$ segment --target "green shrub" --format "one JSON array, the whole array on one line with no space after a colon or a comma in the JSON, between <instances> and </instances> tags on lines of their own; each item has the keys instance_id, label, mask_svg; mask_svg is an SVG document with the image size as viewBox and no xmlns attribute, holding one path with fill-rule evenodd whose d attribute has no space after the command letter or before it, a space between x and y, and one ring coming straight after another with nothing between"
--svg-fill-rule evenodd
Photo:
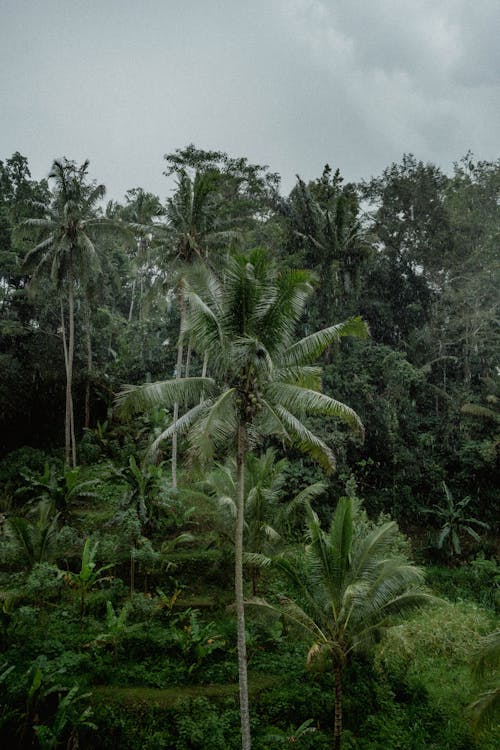
<instances>
[{"instance_id":1,"label":"green shrub","mask_svg":"<svg viewBox=\"0 0 500 750\"><path fill-rule=\"evenodd\" d=\"M483 555L478 555L475 560L468 564L455 568L433 566L426 569L426 578L428 583L438 594L454 601L465 600L474 601L497 612L500 610L500 568L494 559L485 559Z\"/></svg>"}]
</instances>

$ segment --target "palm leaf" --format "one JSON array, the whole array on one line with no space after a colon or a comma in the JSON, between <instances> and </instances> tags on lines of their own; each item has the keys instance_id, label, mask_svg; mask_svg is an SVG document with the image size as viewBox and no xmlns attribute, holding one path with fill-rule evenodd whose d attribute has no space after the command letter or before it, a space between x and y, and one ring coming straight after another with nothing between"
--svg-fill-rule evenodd
<instances>
[{"instance_id":1,"label":"palm leaf","mask_svg":"<svg viewBox=\"0 0 500 750\"><path fill-rule=\"evenodd\" d=\"M213 392L216 383L210 378L193 377L191 378L181 378L136 386L132 385L125 386L116 397L115 404L120 414L126 417L138 412L153 408L168 407L183 401L192 402L200 399L203 394Z\"/></svg>"},{"instance_id":2,"label":"palm leaf","mask_svg":"<svg viewBox=\"0 0 500 750\"><path fill-rule=\"evenodd\" d=\"M299 365L311 364L332 344L338 342L342 336L353 336L364 338L368 337L368 329L367 325L363 319L359 317L354 317L343 322L319 331L308 336L302 339L290 347L282 354L281 361L282 366Z\"/></svg>"},{"instance_id":3,"label":"palm leaf","mask_svg":"<svg viewBox=\"0 0 500 750\"><path fill-rule=\"evenodd\" d=\"M222 392L212 403L207 413L196 422L190 432L189 438L192 454L205 461L211 458L216 448L223 446L231 436L235 435L238 424L236 408L236 390L231 388Z\"/></svg>"},{"instance_id":4,"label":"palm leaf","mask_svg":"<svg viewBox=\"0 0 500 750\"><path fill-rule=\"evenodd\" d=\"M342 403L322 393L286 383L271 383L265 390L266 395L272 402L281 404L284 408L293 413L302 415L309 414L318 414L333 417L337 417L362 434L364 434L364 429L360 419L354 410Z\"/></svg>"},{"instance_id":5,"label":"palm leaf","mask_svg":"<svg viewBox=\"0 0 500 750\"><path fill-rule=\"evenodd\" d=\"M327 488L327 484L323 482L318 482L308 486L301 491L290 501L287 504L284 508L284 514L288 516L294 513L298 507L305 507L312 500L324 493Z\"/></svg>"},{"instance_id":6,"label":"palm leaf","mask_svg":"<svg viewBox=\"0 0 500 750\"><path fill-rule=\"evenodd\" d=\"M162 442L170 438L175 434L183 434L190 429L202 413L208 409L211 403L209 400L205 400L193 407L163 431L155 440L151 445L149 451L151 456L156 456Z\"/></svg>"},{"instance_id":7,"label":"palm leaf","mask_svg":"<svg viewBox=\"0 0 500 750\"><path fill-rule=\"evenodd\" d=\"M318 437L313 433L298 419L281 405L278 404L274 406L273 412L279 420L283 428L283 433L289 436L291 445L298 448L303 452L310 455L328 472L332 472L335 466L335 461L333 453L329 447Z\"/></svg>"}]
</instances>

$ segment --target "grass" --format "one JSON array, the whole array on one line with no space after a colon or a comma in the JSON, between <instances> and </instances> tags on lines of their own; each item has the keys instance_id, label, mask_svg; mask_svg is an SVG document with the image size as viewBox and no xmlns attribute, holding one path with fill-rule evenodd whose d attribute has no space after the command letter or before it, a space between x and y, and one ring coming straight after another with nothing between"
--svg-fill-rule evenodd
<instances>
[{"instance_id":1,"label":"grass","mask_svg":"<svg viewBox=\"0 0 500 750\"><path fill-rule=\"evenodd\" d=\"M129 707L141 705L156 706L164 708L171 708L179 702L199 698L204 698L212 700L224 700L238 695L238 684L221 684L178 686L166 688L103 686L93 688L94 695L101 700L118 702ZM278 684L281 680L279 676L261 675L254 675L249 678L249 694L253 696Z\"/></svg>"}]
</instances>

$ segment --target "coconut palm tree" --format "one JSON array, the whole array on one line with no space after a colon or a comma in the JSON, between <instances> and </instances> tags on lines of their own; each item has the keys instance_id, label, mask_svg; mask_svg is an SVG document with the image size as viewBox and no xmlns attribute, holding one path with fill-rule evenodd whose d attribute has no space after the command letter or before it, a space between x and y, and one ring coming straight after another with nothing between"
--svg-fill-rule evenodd
<instances>
[{"instance_id":1,"label":"coconut palm tree","mask_svg":"<svg viewBox=\"0 0 500 750\"><path fill-rule=\"evenodd\" d=\"M159 226L155 221L164 214L159 198L155 195L145 191L141 188L134 188L126 193L126 204L119 210L119 214L133 233L135 241L135 257L132 263L133 269L133 277L128 317L128 323L132 320L135 303L137 282L138 280L140 288L138 302L139 320L142 316L142 304L144 293L144 286L147 275L151 273L151 245L154 234Z\"/></svg>"},{"instance_id":2,"label":"coconut palm tree","mask_svg":"<svg viewBox=\"0 0 500 750\"><path fill-rule=\"evenodd\" d=\"M220 173L213 168L198 169L192 177L184 167L177 172L177 188L173 196L168 199L166 204L167 232L167 242L173 249L175 256L174 269L176 273L176 295L179 313L180 329L177 345L176 377L189 376L191 362L192 344L189 339L184 363L185 274L193 263L202 260L207 263L209 248L218 236L218 209L220 202L220 196L218 192ZM177 431L172 434L172 484L175 489L177 485ZM179 414L179 402L173 405L173 424L176 424Z\"/></svg>"},{"instance_id":3,"label":"coconut palm tree","mask_svg":"<svg viewBox=\"0 0 500 750\"><path fill-rule=\"evenodd\" d=\"M100 271L100 265L97 252L91 237L92 230L104 222L96 214L96 207L105 194L105 186L87 182L88 160L79 167L65 158L53 162L49 177L55 184L50 207L38 206L45 211L45 218L27 219L25 223L49 234L29 252L26 258L26 266L33 269L34 276L48 274L61 294L61 327L66 375L65 442L66 463L76 465L76 449L72 386L75 342L75 294L77 285L86 279L90 279ZM64 308L63 298L66 298L68 322Z\"/></svg>"},{"instance_id":4,"label":"coconut palm tree","mask_svg":"<svg viewBox=\"0 0 500 750\"><path fill-rule=\"evenodd\" d=\"M154 447L178 432L187 432L191 456L202 461L211 460L216 454L236 452L237 511L235 529L235 591L237 622L238 657L243 750L248 750L250 743L243 585L243 544L246 456L260 445L264 436L273 435L308 454L327 470L333 470L334 457L330 448L306 426L304 419L310 413L339 418L361 433L363 429L359 417L347 406L321 392L321 369L313 364L325 349L345 335L366 335L366 326L360 318L354 318L294 341L294 331L312 289L312 277L308 271L287 270L280 273L263 250L257 249L248 254L236 254L231 256L220 280L204 265L191 275L187 295L188 307L184 331L191 337L193 348L209 358L211 377L191 377L125 388L118 397L118 404L125 411L161 405L170 406L182 399L190 399L195 405L158 437Z\"/></svg>"},{"instance_id":5,"label":"coconut palm tree","mask_svg":"<svg viewBox=\"0 0 500 750\"><path fill-rule=\"evenodd\" d=\"M313 639L307 658L308 665L319 664L323 669L330 661L335 677L333 750L340 750L342 726L342 672L352 652L370 645L383 629L391 625L396 615L402 615L433 598L422 590L423 572L394 553L398 530L394 521L371 527L357 517L352 498L341 498L336 508L328 531L323 530L317 515L309 506L307 512L307 544L304 549L294 553L285 553L272 560L261 559L262 564L268 564L280 571L291 584L294 594L281 596L277 606L256 598L253 603L270 609L292 620Z\"/></svg>"}]
</instances>

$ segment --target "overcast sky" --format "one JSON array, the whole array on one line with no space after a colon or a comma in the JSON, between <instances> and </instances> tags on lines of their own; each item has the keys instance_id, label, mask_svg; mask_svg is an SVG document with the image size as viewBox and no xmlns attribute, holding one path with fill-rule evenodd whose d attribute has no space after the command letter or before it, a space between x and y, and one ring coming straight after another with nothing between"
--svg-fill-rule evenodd
<instances>
[{"instance_id":1,"label":"overcast sky","mask_svg":"<svg viewBox=\"0 0 500 750\"><path fill-rule=\"evenodd\" d=\"M376 175L407 151L446 170L470 148L479 159L499 158L500 108L500 0L0 0L0 159L8 158L16 149L28 157L33 177L47 176L52 160L63 155L80 162L89 157L91 176L107 186L109 196L120 200L127 189L139 186L165 197L168 191L162 155L193 142L199 147L219 149L269 166L282 175L284 191L290 189L296 173L307 179L318 176L326 162L339 167L349 181Z\"/></svg>"}]
</instances>

